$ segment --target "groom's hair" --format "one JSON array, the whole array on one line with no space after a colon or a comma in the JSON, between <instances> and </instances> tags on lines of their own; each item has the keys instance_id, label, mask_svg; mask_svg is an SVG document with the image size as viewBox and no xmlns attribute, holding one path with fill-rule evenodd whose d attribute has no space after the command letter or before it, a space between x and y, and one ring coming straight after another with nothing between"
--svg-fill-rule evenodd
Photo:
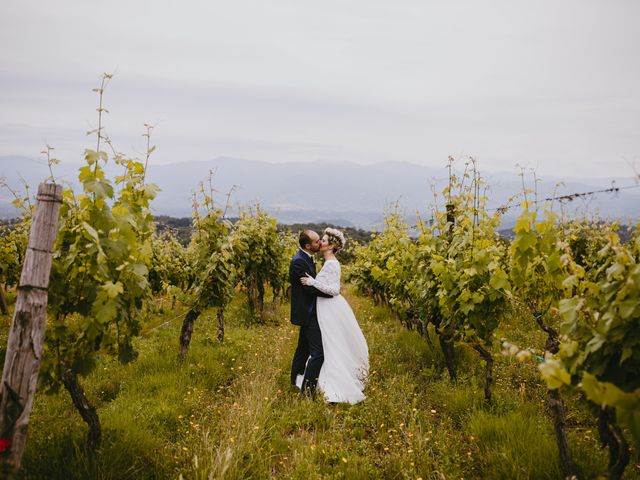
<instances>
[{"instance_id":1,"label":"groom's hair","mask_svg":"<svg viewBox=\"0 0 640 480\"><path fill-rule=\"evenodd\" d=\"M312 233L314 233L310 230L306 230L299 233L299 244L302 249L304 249L306 244L310 244L312 243L310 235Z\"/></svg>"}]
</instances>

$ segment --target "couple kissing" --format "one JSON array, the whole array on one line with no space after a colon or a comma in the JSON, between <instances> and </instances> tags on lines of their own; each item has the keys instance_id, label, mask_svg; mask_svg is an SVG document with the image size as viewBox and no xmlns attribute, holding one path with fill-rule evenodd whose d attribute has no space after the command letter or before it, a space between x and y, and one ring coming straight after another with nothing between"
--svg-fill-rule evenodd
<instances>
[{"instance_id":1,"label":"couple kissing","mask_svg":"<svg viewBox=\"0 0 640 480\"><path fill-rule=\"evenodd\" d=\"M364 399L364 384L369 367L367 343L351 308L345 298L340 294L341 280L341 266L335 255L346 246L342 231L332 228L325 228L322 238L313 230L305 230L299 234L299 249L290 261L289 278L291 286L291 323L300 326L298 342L293 359L291 373L291 384L299 387L303 395L314 398L317 390L321 391L326 402L356 404ZM314 256L319 253L324 257L324 264L317 274Z\"/></svg>"}]
</instances>

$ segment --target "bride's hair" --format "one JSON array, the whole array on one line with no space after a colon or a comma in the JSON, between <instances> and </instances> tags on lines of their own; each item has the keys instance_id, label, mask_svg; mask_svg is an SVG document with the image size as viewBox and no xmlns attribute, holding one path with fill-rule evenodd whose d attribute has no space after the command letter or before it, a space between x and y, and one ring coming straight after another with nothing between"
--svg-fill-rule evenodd
<instances>
[{"instance_id":1,"label":"bride's hair","mask_svg":"<svg viewBox=\"0 0 640 480\"><path fill-rule=\"evenodd\" d=\"M333 252L336 253L343 249L346 243L345 238L343 234L340 230L333 228L329 228L324 229L324 234L328 236L328 241L334 248Z\"/></svg>"}]
</instances>

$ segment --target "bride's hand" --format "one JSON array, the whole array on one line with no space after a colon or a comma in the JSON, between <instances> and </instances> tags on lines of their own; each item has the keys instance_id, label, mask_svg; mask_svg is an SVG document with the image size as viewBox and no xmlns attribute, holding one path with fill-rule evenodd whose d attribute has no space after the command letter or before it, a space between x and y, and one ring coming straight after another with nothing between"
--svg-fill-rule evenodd
<instances>
[{"instance_id":1,"label":"bride's hand","mask_svg":"<svg viewBox=\"0 0 640 480\"><path fill-rule=\"evenodd\" d=\"M309 285L310 281L314 278L312 276L307 273L306 276L307 277L301 277L300 280L303 285Z\"/></svg>"}]
</instances>

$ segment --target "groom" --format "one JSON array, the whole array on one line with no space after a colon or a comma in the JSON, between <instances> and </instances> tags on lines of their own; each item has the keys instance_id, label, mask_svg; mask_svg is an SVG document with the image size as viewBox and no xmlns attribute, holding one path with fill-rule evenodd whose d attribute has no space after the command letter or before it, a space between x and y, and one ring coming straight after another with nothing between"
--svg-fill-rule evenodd
<instances>
[{"instance_id":1,"label":"groom","mask_svg":"<svg viewBox=\"0 0 640 480\"><path fill-rule=\"evenodd\" d=\"M293 359L291 373L291 384L296 385L297 375L304 375L302 386L302 394L314 398L317 382L324 358L321 334L316 311L316 296L331 297L331 296L319 291L315 287L302 285L300 279L308 274L316 278L316 269L312 255L320 249L320 239L318 234L310 229L300 233L299 238L300 248L291 260L289 270L289 279L291 286L291 323L300 326L299 341Z\"/></svg>"}]
</instances>

